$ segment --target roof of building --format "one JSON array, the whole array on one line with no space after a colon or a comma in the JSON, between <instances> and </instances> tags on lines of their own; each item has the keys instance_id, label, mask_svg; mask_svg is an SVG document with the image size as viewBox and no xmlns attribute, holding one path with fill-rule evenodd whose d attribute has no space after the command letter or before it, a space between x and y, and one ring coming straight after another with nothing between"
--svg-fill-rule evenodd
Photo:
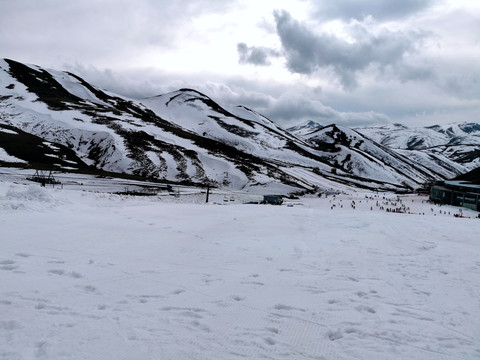
<instances>
[{"instance_id":1,"label":"roof of building","mask_svg":"<svg viewBox=\"0 0 480 360\"><path fill-rule=\"evenodd\" d=\"M458 181L466 181L473 184L480 185L480 168L477 168L472 170L453 179L451 180Z\"/></svg>"},{"instance_id":2,"label":"roof of building","mask_svg":"<svg viewBox=\"0 0 480 360\"><path fill-rule=\"evenodd\" d=\"M451 180L449 181L445 181L439 184L434 185L434 187L439 188L441 188L463 192L474 193L480 193L480 185L475 184L465 181L457 181Z\"/></svg>"},{"instance_id":3,"label":"roof of building","mask_svg":"<svg viewBox=\"0 0 480 360\"><path fill-rule=\"evenodd\" d=\"M467 181L458 181L451 180L443 182L447 185L448 185L456 187L461 187L475 189L480 189L480 185L479 184L475 184Z\"/></svg>"}]
</instances>

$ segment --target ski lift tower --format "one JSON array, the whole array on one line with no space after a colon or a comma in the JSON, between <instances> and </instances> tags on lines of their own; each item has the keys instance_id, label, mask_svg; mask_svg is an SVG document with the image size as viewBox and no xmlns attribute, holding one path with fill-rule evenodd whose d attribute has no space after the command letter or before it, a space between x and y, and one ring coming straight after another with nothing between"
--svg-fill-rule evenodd
<instances>
[{"instance_id":1,"label":"ski lift tower","mask_svg":"<svg viewBox=\"0 0 480 360\"><path fill-rule=\"evenodd\" d=\"M40 183L43 188L47 185L45 184L50 184L54 186L56 184L61 184L61 182L55 179L53 175L51 170L47 172L46 170L36 170L34 175L26 178L28 180Z\"/></svg>"}]
</instances>

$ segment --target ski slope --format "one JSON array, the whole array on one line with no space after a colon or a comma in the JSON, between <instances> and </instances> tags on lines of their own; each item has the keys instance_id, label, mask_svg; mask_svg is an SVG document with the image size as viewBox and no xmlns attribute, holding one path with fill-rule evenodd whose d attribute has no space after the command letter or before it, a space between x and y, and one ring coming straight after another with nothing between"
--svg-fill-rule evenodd
<instances>
[{"instance_id":1,"label":"ski slope","mask_svg":"<svg viewBox=\"0 0 480 360\"><path fill-rule=\"evenodd\" d=\"M253 359L472 360L480 357L480 257L479 253L480 223L476 212L447 206L440 207L427 203L425 197L407 196L401 198L389 193L346 192L333 197L309 197L287 201L281 206L242 204L238 201L224 201L226 194L214 193L207 205L203 193L180 192L177 196L129 197L103 192L102 183L82 189L82 180L71 181L62 188L41 188L4 174L0 178L0 359L116 359ZM406 213L395 213L388 211L398 208ZM238 199L239 194L233 192L229 197Z\"/></svg>"}]
</instances>

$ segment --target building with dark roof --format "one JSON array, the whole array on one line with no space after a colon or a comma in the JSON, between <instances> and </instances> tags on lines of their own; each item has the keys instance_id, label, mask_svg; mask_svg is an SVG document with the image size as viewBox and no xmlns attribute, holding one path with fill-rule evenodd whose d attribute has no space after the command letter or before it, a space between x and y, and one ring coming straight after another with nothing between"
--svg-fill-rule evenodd
<instances>
[{"instance_id":1,"label":"building with dark roof","mask_svg":"<svg viewBox=\"0 0 480 360\"><path fill-rule=\"evenodd\" d=\"M430 188L430 200L436 203L465 207L473 210L480 211L480 185L464 181L457 181L451 180L449 181L438 182Z\"/></svg>"}]
</instances>

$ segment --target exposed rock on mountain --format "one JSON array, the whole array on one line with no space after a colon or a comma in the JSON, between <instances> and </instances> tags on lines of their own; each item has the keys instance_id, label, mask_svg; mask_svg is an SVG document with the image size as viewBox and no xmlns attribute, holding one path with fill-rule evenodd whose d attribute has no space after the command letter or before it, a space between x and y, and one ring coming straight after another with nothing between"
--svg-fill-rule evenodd
<instances>
[{"instance_id":1,"label":"exposed rock on mountain","mask_svg":"<svg viewBox=\"0 0 480 360\"><path fill-rule=\"evenodd\" d=\"M332 125L320 128L318 124L310 123L289 132L255 111L242 106L226 109L207 96L193 89L185 89L141 100L130 99L101 90L72 73L44 69L38 66L22 64L11 60L0 60L0 165L55 169L65 171L113 172L134 175L153 180L203 185L207 183L222 187L259 192L277 192L282 193L320 188L358 187L399 190L413 189L432 179L453 177L476 161L478 146L468 150L460 138L477 136L478 130L474 125L455 128L425 128L425 137L414 139L408 130L396 125L391 128L375 128L353 130ZM403 141L397 148L388 133L401 134ZM439 140L448 137L452 142L446 145ZM404 151L416 151L414 157Z\"/></svg>"}]
</instances>

